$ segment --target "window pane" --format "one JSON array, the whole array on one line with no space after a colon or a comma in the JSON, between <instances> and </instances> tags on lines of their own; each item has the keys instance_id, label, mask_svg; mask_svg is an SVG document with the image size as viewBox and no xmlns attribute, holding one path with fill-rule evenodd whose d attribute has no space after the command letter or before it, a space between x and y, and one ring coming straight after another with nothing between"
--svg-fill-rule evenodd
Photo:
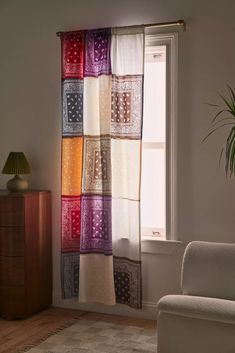
<instances>
[{"instance_id":1,"label":"window pane","mask_svg":"<svg viewBox=\"0 0 235 353\"><path fill-rule=\"evenodd\" d=\"M165 228L165 149L144 149L142 152L142 165L141 198L141 222L142 228Z\"/></svg>"},{"instance_id":2,"label":"window pane","mask_svg":"<svg viewBox=\"0 0 235 353\"><path fill-rule=\"evenodd\" d=\"M166 90L166 46L159 46L155 47L146 48L145 62L144 93L144 114L143 137L143 141L149 142L147 141L165 142L165 130Z\"/></svg>"}]
</instances>

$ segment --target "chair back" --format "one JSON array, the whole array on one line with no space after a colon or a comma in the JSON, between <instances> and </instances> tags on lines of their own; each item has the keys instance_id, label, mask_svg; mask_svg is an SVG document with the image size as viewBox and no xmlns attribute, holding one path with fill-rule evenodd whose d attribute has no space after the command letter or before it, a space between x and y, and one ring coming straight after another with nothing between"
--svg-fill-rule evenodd
<instances>
[{"instance_id":1,"label":"chair back","mask_svg":"<svg viewBox=\"0 0 235 353\"><path fill-rule=\"evenodd\" d=\"M187 245L184 254L182 268L181 285L183 294L188 295L211 297L235 300L235 244L218 243L197 241L193 241Z\"/></svg>"}]
</instances>

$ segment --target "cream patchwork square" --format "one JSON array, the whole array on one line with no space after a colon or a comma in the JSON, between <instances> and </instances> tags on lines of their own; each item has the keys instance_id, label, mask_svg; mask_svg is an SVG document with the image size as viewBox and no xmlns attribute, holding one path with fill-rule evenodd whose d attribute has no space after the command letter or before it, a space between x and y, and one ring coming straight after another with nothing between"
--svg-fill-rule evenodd
<instances>
[{"instance_id":1,"label":"cream patchwork square","mask_svg":"<svg viewBox=\"0 0 235 353\"><path fill-rule=\"evenodd\" d=\"M111 144L111 153L112 175L112 196L118 198L124 198L134 200L139 200L140 194L140 152L141 144L139 140L128 140L112 139Z\"/></svg>"},{"instance_id":2,"label":"cream patchwork square","mask_svg":"<svg viewBox=\"0 0 235 353\"><path fill-rule=\"evenodd\" d=\"M84 127L84 135L103 135L110 134L111 98L111 90L112 80L111 76L103 75L97 78L85 77L84 82L84 108L83 115Z\"/></svg>"}]
</instances>

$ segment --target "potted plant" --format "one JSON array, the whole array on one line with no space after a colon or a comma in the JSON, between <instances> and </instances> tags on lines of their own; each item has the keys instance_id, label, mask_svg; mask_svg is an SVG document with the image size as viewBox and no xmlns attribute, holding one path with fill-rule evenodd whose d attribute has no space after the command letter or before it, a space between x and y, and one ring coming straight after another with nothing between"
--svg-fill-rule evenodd
<instances>
[{"instance_id":1,"label":"potted plant","mask_svg":"<svg viewBox=\"0 0 235 353\"><path fill-rule=\"evenodd\" d=\"M235 176L235 94L232 88L228 84L228 97L222 96L224 95L218 94L223 102L223 106L216 104L206 103L209 105L217 108L217 113L213 118L211 122L210 131L203 140L204 141L215 132L219 129L226 126L230 125L231 127L230 131L226 140L225 147L222 148L220 156L220 161L223 154L225 155L225 167L226 175L232 177L230 176Z\"/></svg>"}]
</instances>

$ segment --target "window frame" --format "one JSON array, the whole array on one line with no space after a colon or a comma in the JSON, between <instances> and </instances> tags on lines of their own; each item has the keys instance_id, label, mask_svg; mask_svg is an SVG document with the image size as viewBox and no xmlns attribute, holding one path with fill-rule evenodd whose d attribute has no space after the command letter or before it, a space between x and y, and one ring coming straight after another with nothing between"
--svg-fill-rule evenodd
<instances>
[{"instance_id":1,"label":"window frame","mask_svg":"<svg viewBox=\"0 0 235 353\"><path fill-rule=\"evenodd\" d=\"M145 35L145 47L166 45L166 145L165 145L166 161L166 230L165 228L166 236L151 236L144 234L144 228L141 227L141 240L154 240L152 241L161 240L163 241L168 240L176 240L177 236L176 232L177 226L176 204L177 200L176 190L177 184L177 120L178 103L177 105L178 97L178 32L164 33L160 33L155 29L148 29L147 27Z\"/></svg>"}]
</instances>

